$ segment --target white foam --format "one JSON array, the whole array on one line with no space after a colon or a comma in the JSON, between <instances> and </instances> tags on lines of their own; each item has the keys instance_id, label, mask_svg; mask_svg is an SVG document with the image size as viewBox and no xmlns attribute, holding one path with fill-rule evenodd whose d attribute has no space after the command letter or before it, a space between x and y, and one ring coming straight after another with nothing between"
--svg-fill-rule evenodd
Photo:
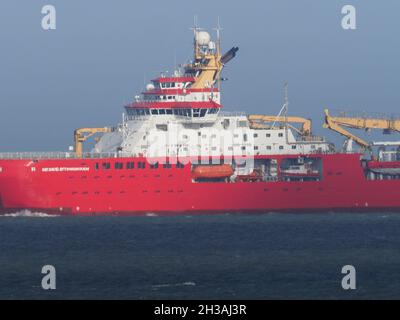
<instances>
[{"instance_id":1,"label":"white foam","mask_svg":"<svg viewBox=\"0 0 400 320\"><path fill-rule=\"evenodd\" d=\"M151 286L155 289L160 288L172 287L189 286L194 286L197 284L194 282L182 282L184 283L168 284L163 284L155 285Z\"/></svg>"},{"instance_id":2,"label":"white foam","mask_svg":"<svg viewBox=\"0 0 400 320\"><path fill-rule=\"evenodd\" d=\"M11 213L0 214L0 217L56 217L59 215L49 214L41 212L30 211L30 210L25 209L17 212Z\"/></svg>"},{"instance_id":3,"label":"white foam","mask_svg":"<svg viewBox=\"0 0 400 320\"><path fill-rule=\"evenodd\" d=\"M148 217L157 217L158 215L159 214L149 212L149 213L144 214Z\"/></svg>"}]
</instances>

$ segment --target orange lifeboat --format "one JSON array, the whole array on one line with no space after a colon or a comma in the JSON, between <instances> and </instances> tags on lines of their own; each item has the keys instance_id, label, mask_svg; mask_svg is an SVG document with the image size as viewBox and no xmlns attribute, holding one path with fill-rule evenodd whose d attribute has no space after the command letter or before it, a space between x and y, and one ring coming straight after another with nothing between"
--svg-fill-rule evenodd
<instances>
[{"instance_id":1,"label":"orange lifeboat","mask_svg":"<svg viewBox=\"0 0 400 320\"><path fill-rule=\"evenodd\" d=\"M199 165L193 168L192 171L192 176L194 179L203 178L224 178L232 176L234 172L232 166L227 164L224 164L220 165Z\"/></svg>"}]
</instances>

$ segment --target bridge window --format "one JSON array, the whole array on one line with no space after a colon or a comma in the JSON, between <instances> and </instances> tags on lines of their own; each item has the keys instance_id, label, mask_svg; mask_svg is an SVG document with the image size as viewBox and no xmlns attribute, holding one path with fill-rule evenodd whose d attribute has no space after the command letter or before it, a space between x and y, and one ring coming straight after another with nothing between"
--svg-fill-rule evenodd
<instances>
[{"instance_id":1,"label":"bridge window","mask_svg":"<svg viewBox=\"0 0 400 320\"><path fill-rule=\"evenodd\" d=\"M292 145L291 147L292 149L296 149L298 147L296 145Z\"/></svg>"},{"instance_id":2,"label":"bridge window","mask_svg":"<svg viewBox=\"0 0 400 320\"><path fill-rule=\"evenodd\" d=\"M158 110L156 109L152 109L151 112L151 114L156 115L158 114Z\"/></svg>"},{"instance_id":3,"label":"bridge window","mask_svg":"<svg viewBox=\"0 0 400 320\"><path fill-rule=\"evenodd\" d=\"M129 169L134 169L134 162L127 162L126 164L126 168Z\"/></svg>"},{"instance_id":4,"label":"bridge window","mask_svg":"<svg viewBox=\"0 0 400 320\"><path fill-rule=\"evenodd\" d=\"M111 165L110 167L110 163L106 162L102 163L102 169L103 169L107 170L110 169Z\"/></svg>"},{"instance_id":5,"label":"bridge window","mask_svg":"<svg viewBox=\"0 0 400 320\"><path fill-rule=\"evenodd\" d=\"M137 116L149 115L150 114L150 110L148 109L129 109L127 110L128 114L128 115Z\"/></svg>"},{"instance_id":6,"label":"bridge window","mask_svg":"<svg viewBox=\"0 0 400 320\"><path fill-rule=\"evenodd\" d=\"M165 109L160 109L159 112L159 114L165 114Z\"/></svg>"},{"instance_id":7,"label":"bridge window","mask_svg":"<svg viewBox=\"0 0 400 320\"><path fill-rule=\"evenodd\" d=\"M165 83L161 83L161 88L174 88L178 85L174 82L163 82Z\"/></svg>"},{"instance_id":8,"label":"bridge window","mask_svg":"<svg viewBox=\"0 0 400 320\"><path fill-rule=\"evenodd\" d=\"M167 114L171 115L172 113L172 109L166 109L166 114Z\"/></svg>"},{"instance_id":9,"label":"bridge window","mask_svg":"<svg viewBox=\"0 0 400 320\"><path fill-rule=\"evenodd\" d=\"M177 108L178 109L173 109L171 113L166 112L168 113L166 114L171 114L173 113L175 115L182 116L191 117L192 115L191 109L185 109L187 108L183 109Z\"/></svg>"}]
</instances>

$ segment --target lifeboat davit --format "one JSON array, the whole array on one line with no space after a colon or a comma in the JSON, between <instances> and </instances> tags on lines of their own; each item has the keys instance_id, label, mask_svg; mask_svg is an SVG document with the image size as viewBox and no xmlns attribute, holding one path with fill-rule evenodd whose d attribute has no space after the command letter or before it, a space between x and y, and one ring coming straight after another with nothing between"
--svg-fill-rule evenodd
<instances>
[{"instance_id":1,"label":"lifeboat davit","mask_svg":"<svg viewBox=\"0 0 400 320\"><path fill-rule=\"evenodd\" d=\"M220 165L199 165L193 168L192 171L192 176L194 179L203 178L224 178L232 176L234 172L232 166L228 164L224 164Z\"/></svg>"}]
</instances>

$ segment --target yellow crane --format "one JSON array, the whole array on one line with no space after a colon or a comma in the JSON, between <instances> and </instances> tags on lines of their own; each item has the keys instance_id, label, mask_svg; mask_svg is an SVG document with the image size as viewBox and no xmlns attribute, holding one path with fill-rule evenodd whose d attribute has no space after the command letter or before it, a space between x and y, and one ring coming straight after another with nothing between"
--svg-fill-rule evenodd
<instances>
[{"instance_id":1,"label":"yellow crane","mask_svg":"<svg viewBox=\"0 0 400 320\"><path fill-rule=\"evenodd\" d=\"M372 129L380 129L400 132L400 119L380 118L372 118L363 116L357 117L351 117L341 116L335 117L331 116L328 109L325 109L325 122L323 127L330 129L354 141L364 148L370 148L370 144L362 139L351 133L342 127L358 129L363 129L367 130Z\"/></svg>"},{"instance_id":2,"label":"yellow crane","mask_svg":"<svg viewBox=\"0 0 400 320\"><path fill-rule=\"evenodd\" d=\"M294 123L298 123L302 124L301 128L299 129L289 124L290 127L294 129L299 133L304 136L311 136L311 131L312 123L310 119L306 119L301 117L291 116L280 116L258 115L248 115L248 119L250 123L250 127L256 129L260 129L267 128L265 125L266 122L281 122Z\"/></svg>"},{"instance_id":3,"label":"yellow crane","mask_svg":"<svg viewBox=\"0 0 400 320\"><path fill-rule=\"evenodd\" d=\"M111 132L112 129L108 127L104 127L102 128L84 128L76 129L74 132L74 150L77 156L78 157L82 157L83 153L83 142L85 141L92 136L97 133L104 133Z\"/></svg>"}]
</instances>

